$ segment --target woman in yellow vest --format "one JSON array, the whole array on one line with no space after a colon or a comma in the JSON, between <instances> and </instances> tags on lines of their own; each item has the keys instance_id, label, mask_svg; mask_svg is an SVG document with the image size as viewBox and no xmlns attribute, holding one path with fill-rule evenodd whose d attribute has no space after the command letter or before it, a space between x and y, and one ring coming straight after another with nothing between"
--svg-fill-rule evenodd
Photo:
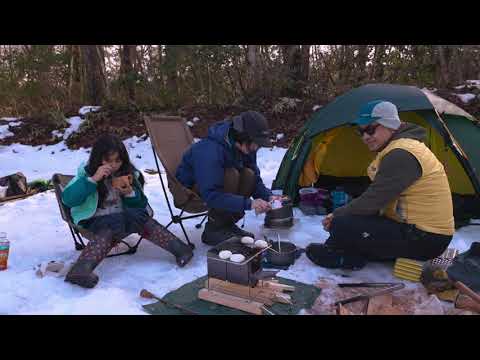
<instances>
[{"instance_id":1,"label":"woman in yellow vest","mask_svg":"<svg viewBox=\"0 0 480 360\"><path fill-rule=\"evenodd\" d=\"M388 260L403 257L424 261L438 256L448 247L454 232L453 208L450 188L443 165L423 142L427 133L422 127L408 123L402 123L395 105L387 101L377 100L368 103L362 107L358 118L354 123L362 140L377 156L367 169L368 175L372 182L368 188L362 195L343 207L338 208L324 219L323 223L325 230L330 232L330 238L323 244L310 244L306 250L307 257L316 264L324 267L357 269L363 267L368 260Z\"/></svg>"}]
</instances>

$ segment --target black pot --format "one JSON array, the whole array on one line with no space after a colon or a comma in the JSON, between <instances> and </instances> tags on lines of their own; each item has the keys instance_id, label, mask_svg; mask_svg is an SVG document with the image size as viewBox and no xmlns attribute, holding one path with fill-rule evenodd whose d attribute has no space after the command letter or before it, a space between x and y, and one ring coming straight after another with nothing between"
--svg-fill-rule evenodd
<instances>
[{"instance_id":1,"label":"black pot","mask_svg":"<svg viewBox=\"0 0 480 360\"><path fill-rule=\"evenodd\" d=\"M272 209L266 213L265 218L264 225L269 228L276 228L274 227L283 228L288 228L293 226L293 205L289 199L282 201L282 207L277 209Z\"/></svg>"},{"instance_id":2,"label":"black pot","mask_svg":"<svg viewBox=\"0 0 480 360\"><path fill-rule=\"evenodd\" d=\"M266 251L266 258L269 263L273 265L280 266L288 266L293 265L297 257L297 246L290 242L280 241L280 252L279 250L279 246L278 242L272 242L272 247Z\"/></svg>"}]
</instances>

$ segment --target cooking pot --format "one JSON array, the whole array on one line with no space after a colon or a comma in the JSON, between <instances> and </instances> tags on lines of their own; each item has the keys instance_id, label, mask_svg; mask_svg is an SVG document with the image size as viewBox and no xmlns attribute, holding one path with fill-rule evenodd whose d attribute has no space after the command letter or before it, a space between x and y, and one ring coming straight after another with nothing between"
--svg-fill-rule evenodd
<instances>
[{"instance_id":1,"label":"cooking pot","mask_svg":"<svg viewBox=\"0 0 480 360\"><path fill-rule=\"evenodd\" d=\"M282 199L282 207L274 209L267 212L265 216L264 225L269 228L273 228L277 227L286 228L293 226L293 206L292 201L288 198Z\"/></svg>"},{"instance_id":2,"label":"cooking pot","mask_svg":"<svg viewBox=\"0 0 480 360\"><path fill-rule=\"evenodd\" d=\"M295 261L298 256L298 249L296 245L290 242L281 241L279 247L279 242L273 241L272 243L272 247L267 250L266 255L267 262L273 265L280 266L288 266L293 265Z\"/></svg>"}]
</instances>

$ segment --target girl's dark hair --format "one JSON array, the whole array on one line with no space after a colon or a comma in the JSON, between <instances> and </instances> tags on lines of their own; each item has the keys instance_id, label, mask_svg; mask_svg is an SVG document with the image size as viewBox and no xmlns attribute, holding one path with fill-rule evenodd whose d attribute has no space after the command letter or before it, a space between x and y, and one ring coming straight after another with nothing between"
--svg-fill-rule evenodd
<instances>
[{"instance_id":1,"label":"girl's dark hair","mask_svg":"<svg viewBox=\"0 0 480 360\"><path fill-rule=\"evenodd\" d=\"M92 148L88 163L85 169L89 176L93 176L102 164L103 160L116 153L118 153L119 157L122 162L120 169L114 174L117 176L123 176L132 173L137 170L130 161L128 153L122 141L117 136L109 134L104 134L99 137ZM97 188L99 195L99 207L101 207L107 195L107 189L104 181L100 181ZM139 172L140 176L139 177L140 184L143 186L145 182L143 175Z\"/></svg>"}]
</instances>

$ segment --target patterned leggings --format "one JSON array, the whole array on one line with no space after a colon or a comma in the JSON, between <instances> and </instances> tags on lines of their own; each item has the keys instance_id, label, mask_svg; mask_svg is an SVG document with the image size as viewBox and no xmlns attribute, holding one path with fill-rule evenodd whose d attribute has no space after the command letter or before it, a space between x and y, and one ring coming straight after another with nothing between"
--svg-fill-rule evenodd
<instances>
[{"instance_id":1,"label":"patterned leggings","mask_svg":"<svg viewBox=\"0 0 480 360\"><path fill-rule=\"evenodd\" d=\"M79 259L91 259L99 262L104 259L116 243L132 233L138 233L146 239L167 250L168 244L171 241L180 240L172 233L162 225L148 215L147 211L143 209L131 208L127 208L121 213L113 214L104 216L94 217L80 224L92 234L87 245L80 255Z\"/></svg>"}]
</instances>

